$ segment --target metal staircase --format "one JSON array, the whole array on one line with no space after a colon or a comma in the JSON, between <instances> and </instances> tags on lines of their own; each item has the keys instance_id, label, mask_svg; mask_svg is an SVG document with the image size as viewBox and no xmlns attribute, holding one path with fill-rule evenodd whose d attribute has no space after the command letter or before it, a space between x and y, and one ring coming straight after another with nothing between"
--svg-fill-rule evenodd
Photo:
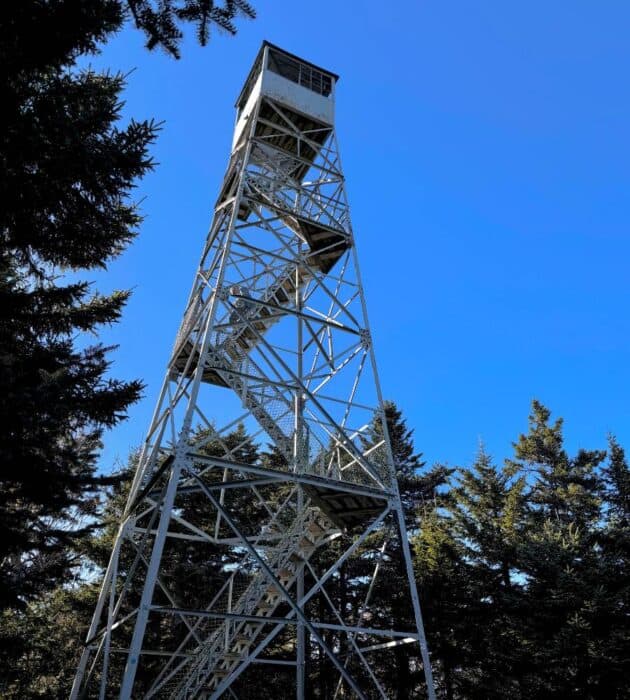
<instances>
[{"instance_id":1,"label":"metal staircase","mask_svg":"<svg viewBox=\"0 0 630 700\"><path fill-rule=\"evenodd\" d=\"M277 585L261 575L255 576L247 582L238 581L243 575L236 569L207 610L212 612L224 606L228 615L257 616L261 621L235 621L231 618L212 628L205 642L192 652L192 659L183 664L171 678L159 689L159 696L179 700L187 700L209 694L246 658L260 638L265 625L265 618L272 617L284 598ZM316 508L307 508L283 534L282 538L272 549L265 552L269 566L277 573L279 583L287 590L291 589L305 562L309 560L317 548L336 532L334 525Z\"/></svg>"}]
</instances>

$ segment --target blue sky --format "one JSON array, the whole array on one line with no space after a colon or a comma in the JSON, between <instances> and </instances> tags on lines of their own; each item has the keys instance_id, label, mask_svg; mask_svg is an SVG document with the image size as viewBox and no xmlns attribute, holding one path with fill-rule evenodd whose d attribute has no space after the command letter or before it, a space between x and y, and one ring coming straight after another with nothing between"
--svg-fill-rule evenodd
<instances>
[{"instance_id":1,"label":"blue sky","mask_svg":"<svg viewBox=\"0 0 630 700\"><path fill-rule=\"evenodd\" d=\"M153 153L160 166L138 186L146 219L136 243L104 273L88 273L99 289L134 288L123 322L103 333L103 341L119 344L112 373L117 377L141 377L148 384L144 400L131 409L129 421L107 434L102 466L107 469L142 441L190 287L229 154L234 117L233 104L263 38L341 74L337 95L337 127L384 394L401 405L428 461L469 465L481 439L498 461L511 453L511 442L525 429L530 400L537 397L565 419L568 447L601 447L610 431L630 448L630 287L626 276L629 257L630 124L630 6L625 2L556 1L552 2L328 2L313 4L257 1L258 19L241 23L237 38L215 35L207 48L196 47L191 31L179 61L143 49L142 35L130 28L111 41L91 65L130 73L124 116L152 117L165 123Z\"/></svg>"}]
</instances>

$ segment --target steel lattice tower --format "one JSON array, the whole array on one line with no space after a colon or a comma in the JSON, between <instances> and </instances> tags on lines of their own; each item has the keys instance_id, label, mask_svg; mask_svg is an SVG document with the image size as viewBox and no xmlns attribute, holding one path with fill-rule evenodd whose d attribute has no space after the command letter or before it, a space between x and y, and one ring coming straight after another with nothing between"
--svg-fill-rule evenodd
<instances>
[{"instance_id":1,"label":"steel lattice tower","mask_svg":"<svg viewBox=\"0 0 630 700\"><path fill-rule=\"evenodd\" d=\"M211 226L120 525L72 692L72 697L237 698L238 686L258 664L276 664L292 674L289 694L303 698L311 664L323 657L336 674L330 696L388 697L376 666L400 644L417 644L430 698L434 697L429 659L383 407L334 128L334 98L337 76L264 42L239 98L232 150ZM410 624L396 630L371 612L383 558L394 542L402 556L408 590L394 592L407 598ZM364 597L360 604L339 603L329 589L338 583L340 569L358 557L363 568ZM177 552L178 561L198 562L207 597L190 599L182 575L167 553ZM244 445L227 440L241 424L257 443L273 445L265 459L244 459ZM225 553L225 563L204 574L206 551ZM212 417L231 415L220 427Z\"/></svg>"}]
</instances>

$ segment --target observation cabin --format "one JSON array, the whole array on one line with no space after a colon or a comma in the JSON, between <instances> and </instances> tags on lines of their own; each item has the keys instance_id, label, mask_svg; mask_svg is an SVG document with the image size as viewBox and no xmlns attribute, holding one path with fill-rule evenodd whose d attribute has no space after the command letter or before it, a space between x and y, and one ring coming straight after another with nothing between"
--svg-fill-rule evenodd
<instances>
[{"instance_id":1,"label":"observation cabin","mask_svg":"<svg viewBox=\"0 0 630 700\"><path fill-rule=\"evenodd\" d=\"M334 102L335 86L339 76L294 55L266 41L262 45L235 105L237 112L233 146L237 144L243 134L243 130L259 97L266 97L292 110L299 118L297 125L303 131L317 130L325 126L333 127L334 121ZM260 118L274 122L274 114L264 108ZM256 130L256 137L265 135L264 130Z\"/></svg>"}]
</instances>

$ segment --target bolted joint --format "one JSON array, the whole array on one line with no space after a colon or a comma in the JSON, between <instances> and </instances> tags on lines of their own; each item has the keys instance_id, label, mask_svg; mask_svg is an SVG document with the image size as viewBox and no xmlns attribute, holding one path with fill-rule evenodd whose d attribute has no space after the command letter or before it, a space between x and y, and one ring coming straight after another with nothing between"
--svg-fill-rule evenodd
<instances>
[{"instance_id":1,"label":"bolted joint","mask_svg":"<svg viewBox=\"0 0 630 700\"><path fill-rule=\"evenodd\" d=\"M371 346L371 336L369 330L364 329L359 331L360 338L361 340L361 344L365 349L369 349Z\"/></svg>"},{"instance_id":2,"label":"bolted joint","mask_svg":"<svg viewBox=\"0 0 630 700\"><path fill-rule=\"evenodd\" d=\"M223 286L216 289L215 293L216 293L217 298L223 301L228 301L230 296L230 287L226 286Z\"/></svg>"}]
</instances>

